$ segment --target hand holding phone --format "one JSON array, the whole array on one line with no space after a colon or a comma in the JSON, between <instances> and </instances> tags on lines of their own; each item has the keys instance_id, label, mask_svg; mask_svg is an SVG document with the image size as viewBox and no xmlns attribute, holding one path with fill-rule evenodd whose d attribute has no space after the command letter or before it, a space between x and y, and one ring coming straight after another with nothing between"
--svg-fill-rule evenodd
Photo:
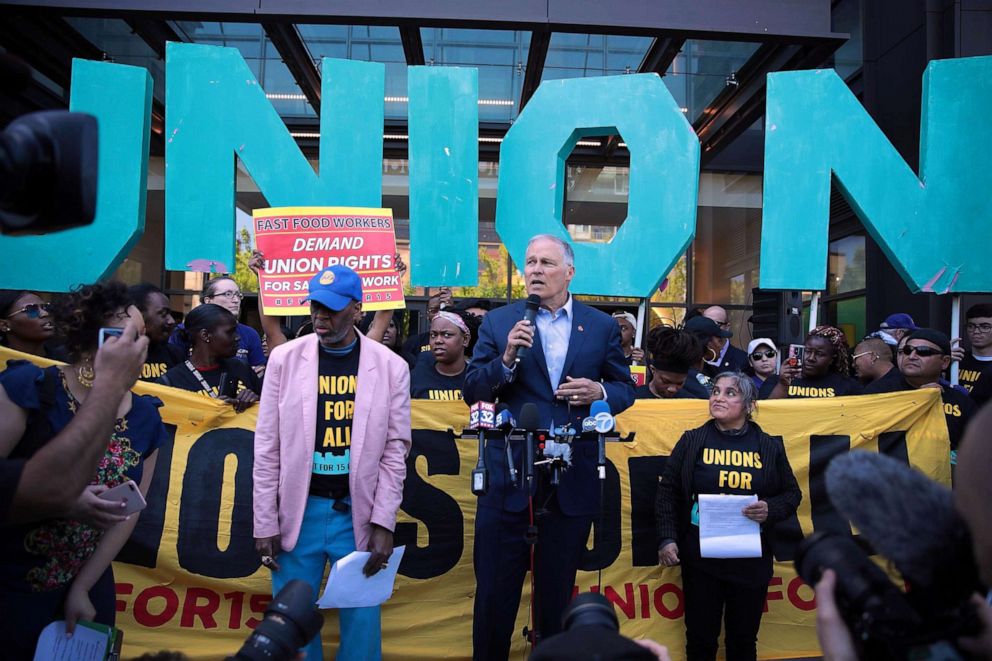
<instances>
[{"instance_id":1,"label":"hand holding phone","mask_svg":"<svg viewBox=\"0 0 992 661\"><path fill-rule=\"evenodd\" d=\"M790 344L787 357L787 363L791 366L802 369L805 349L805 345L794 344Z\"/></svg>"},{"instance_id":2,"label":"hand holding phone","mask_svg":"<svg viewBox=\"0 0 992 661\"><path fill-rule=\"evenodd\" d=\"M98 342L98 349L104 345L106 338L111 337L121 337L123 334L124 328L104 327L99 329Z\"/></svg>"},{"instance_id":3,"label":"hand holding phone","mask_svg":"<svg viewBox=\"0 0 992 661\"><path fill-rule=\"evenodd\" d=\"M120 513L127 515L143 510L146 506L146 502L137 485L133 480L129 480L98 495L100 498L111 501L122 501L126 504Z\"/></svg>"}]
</instances>

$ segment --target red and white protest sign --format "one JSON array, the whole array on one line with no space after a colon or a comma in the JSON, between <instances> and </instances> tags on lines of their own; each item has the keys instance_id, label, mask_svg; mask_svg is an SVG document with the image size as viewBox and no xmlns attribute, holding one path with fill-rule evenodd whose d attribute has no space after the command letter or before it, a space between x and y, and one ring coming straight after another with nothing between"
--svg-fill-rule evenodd
<instances>
[{"instance_id":1,"label":"red and white protest sign","mask_svg":"<svg viewBox=\"0 0 992 661\"><path fill-rule=\"evenodd\" d=\"M400 309L405 307L402 283L395 269L395 228L391 209L339 207L281 207L254 209L253 216L257 248L265 255L265 268L260 274L260 292L264 313L274 315L301 315L309 313L309 304L302 302L308 294L309 280L322 269L340 263L354 269L362 278L363 310Z\"/></svg>"}]
</instances>

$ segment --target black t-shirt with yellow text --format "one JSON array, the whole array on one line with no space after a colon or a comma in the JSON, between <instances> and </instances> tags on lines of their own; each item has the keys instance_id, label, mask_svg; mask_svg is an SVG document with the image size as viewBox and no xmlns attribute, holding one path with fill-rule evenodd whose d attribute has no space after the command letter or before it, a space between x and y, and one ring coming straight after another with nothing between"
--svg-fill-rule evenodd
<instances>
[{"instance_id":1,"label":"black t-shirt with yellow text","mask_svg":"<svg viewBox=\"0 0 992 661\"><path fill-rule=\"evenodd\" d=\"M410 387L412 399L446 400L463 400L462 388L464 381L464 372L454 376L441 375L435 368L435 362L432 357L430 361L420 360L411 372Z\"/></svg>"},{"instance_id":2,"label":"black t-shirt with yellow text","mask_svg":"<svg viewBox=\"0 0 992 661\"><path fill-rule=\"evenodd\" d=\"M950 443L951 451L956 451L958 444L963 436L966 427L977 408L976 404L967 396L948 384L941 383L941 394ZM893 369L884 376L868 385L865 389L865 394L871 394L897 392L913 390L913 386L906 381L898 369Z\"/></svg>"},{"instance_id":3,"label":"black t-shirt with yellow text","mask_svg":"<svg viewBox=\"0 0 992 661\"><path fill-rule=\"evenodd\" d=\"M183 362L185 357L181 348L166 341L149 345L147 356L141 371L140 380L147 381L154 381L160 378L170 369Z\"/></svg>"},{"instance_id":4,"label":"black t-shirt with yellow text","mask_svg":"<svg viewBox=\"0 0 992 661\"><path fill-rule=\"evenodd\" d=\"M357 338L352 345L339 350L331 350L320 347L319 354L318 376L317 419L313 465L309 493L313 495L337 499L347 496L349 492L350 454L352 429L360 352L360 344Z\"/></svg>"},{"instance_id":5,"label":"black t-shirt with yellow text","mask_svg":"<svg viewBox=\"0 0 992 661\"><path fill-rule=\"evenodd\" d=\"M707 435L703 448L697 459L693 477L693 494L722 494L743 495L756 494L761 488L763 465L759 452L758 435L753 425L748 424L748 428L743 435L732 435L721 432L714 427Z\"/></svg>"},{"instance_id":6,"label":"black t-shirt with yellow text","mask_svg":"<svg viewBox=\"0 0 992 661\"><path fill-rule=\"evenodd\" d=\"M692 481L692 491L697 501L700 494L752 495L763 491L766 467L759 451L759 434L755 425L747 422L747 428L741 435L722 432L713 425L707 425L707 434L702 448L696 458ZM762 536L762 556L757 558L718 559L701 557L699 542L699 529L697 525L690 525L680 547L681 560L707 573L725 580L747 585L767 584L771 570L771 544Z\"/></svg>"},{"instance_id":7,"label":"black t-shirt with yellow text","mask_svg":"<svg viewBox=\"0 0 992 661\"><path fill-rule=\"evenodd\" d=\"M960 362L958 371L959 384L971 393L975 393L975 389L981 384L985 388L979 388L979 392L987 389L989 381L992 381L992 360L979 360L969 350Z\"/></svg>"},{"instance_id":8,"label":"black t-shirt with yellow text","mask_svg":"<svg viewBox=\"0 0 992 661\"><path fill-rule=\"evenodd\" d=\"M788 398L828 398L863 394L863 388L859 381L835 372L831 372L823 376L815 378L804 378L794 379L788 387L787 394Z\"/></svg>"}]
</instances>

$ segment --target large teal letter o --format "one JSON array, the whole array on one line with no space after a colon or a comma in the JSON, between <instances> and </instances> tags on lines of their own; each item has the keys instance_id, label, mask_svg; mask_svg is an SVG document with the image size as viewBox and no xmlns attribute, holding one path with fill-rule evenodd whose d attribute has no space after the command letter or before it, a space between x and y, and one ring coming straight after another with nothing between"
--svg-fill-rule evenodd
<instances>
[{"instance_id":1,"label":"large teal letter o","mask_svg":"<svg viewBox=\"0 0 992 661\"><path fill-rule=\"evenodd\" d=\"M600 244L573 243L577 270L570 290L583 294L649 298L693 240L695 230L700 150L698 139L662 80L653 74L619 76L544 82L511 128L501 146L496 218L496 229L517 265L523 265L527 242L535 234L546 233L571 241L562 221L565 163L577 141L587 135L622 134L630 152L630 180L627 218L611 242Z\"/></svg>"}]
</instances>

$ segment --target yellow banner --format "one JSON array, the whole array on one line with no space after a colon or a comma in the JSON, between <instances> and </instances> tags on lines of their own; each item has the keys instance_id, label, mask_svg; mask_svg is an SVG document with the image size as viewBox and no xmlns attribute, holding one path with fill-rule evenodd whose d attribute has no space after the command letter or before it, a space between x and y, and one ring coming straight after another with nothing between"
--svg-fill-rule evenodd
<instances>
[{"instance_id":1,"label":"yellow banner","mask_svg":"<svg viewBox=\"0 0 992 661\"><path fill-rule=\"evenodd\" d=\"M263 613L270 596L269 578L253 549L251 489L253 410L237 416L230 407L198 395L141 383L135 390L162 398L164 420L174 434L174 443L162 448L148 502L132 538L115 564L118 624L125 632L124 657L165 649L181 650L194 659L216 659L235 652ZM796 518L777 527L774 544L777 561L759 636L759 657L780 658L818 655L812 590L796 577L791 561L798 541L813 530L847 525L827 501L823 473L830 458L850 450L881 451L912 464L941 483L950 484L949 445L939 392L928 389L877 396L761 402L756 420L770 434L781 435L804 496ZM462 402L413 402L414 441L395 539L408 547L395 593L382 610L384 656L394 659L470 658L473 585L472 552L475 500L469 488L478 446L453 440L448 428L459 429L467 422L467 409ZM596 585L601 566L603 592L615 605L625 636L653 638L667 645L676 659L683 655L682 595L678 568L658 568L654 529L654 499L658 473L682 432L700 425L708 418L706 402L691 400L642 400L618 418L620 432L637 431L634 443L610 443L602 525L594 525L576 587L583 592ZM336 613L328 610L323 637L329 659L337 643ZM524 628L530 598L526 584L515 631ZM519 659L525 647L522 637L514 641L513 657ZM0 350L2 360L14 354Z\"/></svg>"}]
</instances>

